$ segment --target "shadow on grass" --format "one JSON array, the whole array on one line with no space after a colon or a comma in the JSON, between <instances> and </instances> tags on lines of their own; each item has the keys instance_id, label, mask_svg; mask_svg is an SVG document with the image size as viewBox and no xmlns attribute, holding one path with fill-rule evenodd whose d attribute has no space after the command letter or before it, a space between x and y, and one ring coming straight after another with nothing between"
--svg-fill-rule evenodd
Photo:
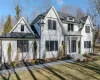
<instances>
[{"instance_id":1,"label":"shadow on grass","mask_svg":"<svg viewBox=\"0 0 100 80\"><path fill-rule=\"evenodd\" d=\"M17 73L16 74L15 68L12 62L13 70L14 68L14 73L17 79L17 80L21 80Z\"/></svg>"},{"instance_id":2,"label":"shadow on grass","mask_svg":"<svg viewBox=\"0 0 100 80\"><path fill-rule=\"evenodd\" d=\"M75 63L78 65L91 70L99 74L100 74L100 66L95 63L92 64L88 63Z\"/></svg>"},{"instance_id":3,"label":"shadow on grass","mask_svg":"<svg viewBox=\"0 0 100 80\"><path fill-rule=\"evenodd\" d=\"M49 80L53 80L51 78L41 72L42 71L37 70L36 71L47 78Z\"/></svg>"},{"instance_id":4,"label":"shadow on grass","mask_svg":"<svg viewBox=\"0 0 100 80\"><path fill-rule=\"evenodd\" d=\"M2 75L1 76L3 80L9 80L10 78L11 73L10 73L8 69L6 69L8 72L8 77L6 77ZM4 62L5 67L7 67L7 66Z\"/></svg>"},{"instance_id":5,"label":"shadow on grass","mask_svg":"<svg viewBox=\"0 0 100 80\"><path fill-rule=\"evenodd\" d=\"M53 70L53 69L44 65L45 69L46 69L51 72L56 76L62 80L67 80L56 72L54 71Z\"/></svg>"},{"instance_id":6,"label":"shadow on grass","mask_svg":"<svg viewBox=\"0 0 100 80\"><path fill-rule=\"evenodd\" d=\"M76 66L78 67L67 65L62 65L73 70L76 70L84 74L94 78L98 80L100 80L100 79L99 79L96 77L92 75L87 73L88 72L81 68L83 67L82 65L80 69L80 67ZM72 63L75 65L76 65L78 64Z\"/></svg>"},{"instance_id":7,"label":"shadow on grass","mask_svg":"<svg viewBox=\"0 0 100 80\"><path fill-rule=\"evenodd\" d=\"M28 70L34 80L38 80L37 79L33 73L25 62L24 61L22 62L26 65L25 66Z\"/></svg>"}]
</instances>

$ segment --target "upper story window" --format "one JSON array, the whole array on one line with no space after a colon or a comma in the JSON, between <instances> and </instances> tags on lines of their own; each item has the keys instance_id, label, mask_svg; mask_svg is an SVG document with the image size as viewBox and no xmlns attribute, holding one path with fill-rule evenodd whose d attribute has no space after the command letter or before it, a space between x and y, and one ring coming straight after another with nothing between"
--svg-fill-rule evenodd
<instances>
[{"instance_id":1,"label":"upper story window","mask_svg":"<svg viewBox=\"0 0 100 80\"><path fill-rule=\"evenodd\" d=\"M85 26L85 31L86 33L90 33L90 26Z\"/></svg>"},{"instance_id":2,"label":"upper story window","mask_svg":"<svg viewBox=\"0 0 100 80\"><path fill-rule=\"evenodd\" d=\"M24 25L21 25L21 31L24 31Z\"/></svg>"},{"instance_id":3,"label":"upper story window","mask_svg":"<svg viewBox=\"0 0 100 80\"><path fill-rule=\"evenodd\" d=\"M54 20L48 20L48 29L51 30L56 30L56 21Z\"/></svg>"},{"instance_id":4,"label":"upper story window","mask_svg":"<svg viewBox=\"0 0 100 80\"><path fill-rule=\"evenodd\" d=\"M72 24L68 24L68 31L74 31L74 25Z\"/></svg>"}]
</instances>

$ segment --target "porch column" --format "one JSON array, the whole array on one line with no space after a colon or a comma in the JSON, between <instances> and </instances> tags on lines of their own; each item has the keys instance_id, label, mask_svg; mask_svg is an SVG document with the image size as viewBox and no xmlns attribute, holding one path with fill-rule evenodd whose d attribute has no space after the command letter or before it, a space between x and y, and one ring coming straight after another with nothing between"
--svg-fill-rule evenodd
<instances>
[{"instance_id":1,"label":"porch column","mask_svg":"<svg viewBox=\"0 0 100 80\"><path fill-rule=\"evenodd\" d=\"M70 56L71 54L71 39L72 37L70 35Z\"/></svg>"}]
</instances>

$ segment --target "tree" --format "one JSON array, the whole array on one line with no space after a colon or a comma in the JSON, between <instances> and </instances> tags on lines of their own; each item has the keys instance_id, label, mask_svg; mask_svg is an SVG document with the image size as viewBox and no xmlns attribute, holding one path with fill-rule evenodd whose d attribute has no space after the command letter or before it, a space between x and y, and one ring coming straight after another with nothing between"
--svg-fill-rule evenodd
<instances>
[{"instance_id":1,"label":"tree","mask_svg":"<svg viewBox=\"0 0 100 80\"><path fill-rule=\"evenodd\" d=\"M34 58L36 62L37 59L37 43L35 39L34 44Z\"/></svg>"},{"instance_id":2,"label":"tree","mask_svg":"<svg viewBox=\"0 0 100 80\"><path fill-rule=\"evenodd\" d=\"M11 43L9 43L8 46L8 62L10 65L11 61Z\"/></svg>"},{"instance_id":3,"label":"tree","mask_svg":"<svg viewBox=\"0 0 100 80\"><path fill-rule=\"evenodd\" d=\"M12 22L10 14L7 19L7 20L4 25L4 29L3 34L7 34L12 28Z\"/></svg>"},{"instance_id":4,"label":"tree","mask_svg":"<svg viewBox=\"0 0 100 80\"><path fill-rule=\"evenodd\" d=\"M15 17L17 22L20 18L21 14L21 10L19 5L16 5L15 9L16 13L16 16Z\"/></svg>"}]
</instances>

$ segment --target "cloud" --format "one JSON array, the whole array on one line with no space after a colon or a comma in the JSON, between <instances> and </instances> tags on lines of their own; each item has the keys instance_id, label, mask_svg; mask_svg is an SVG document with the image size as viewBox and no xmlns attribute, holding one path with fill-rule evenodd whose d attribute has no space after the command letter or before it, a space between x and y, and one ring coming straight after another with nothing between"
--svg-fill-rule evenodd
<instances>
[{"instance_id":1,"label":"cloud","mask_svg":"<svg viewBox=\"0 0 100 80\"><path fill-rule=\"evenodd\" d=\"M64 0L56 0L57 4L60 6L64 4Z\"/></svg>"}]
</instances>

